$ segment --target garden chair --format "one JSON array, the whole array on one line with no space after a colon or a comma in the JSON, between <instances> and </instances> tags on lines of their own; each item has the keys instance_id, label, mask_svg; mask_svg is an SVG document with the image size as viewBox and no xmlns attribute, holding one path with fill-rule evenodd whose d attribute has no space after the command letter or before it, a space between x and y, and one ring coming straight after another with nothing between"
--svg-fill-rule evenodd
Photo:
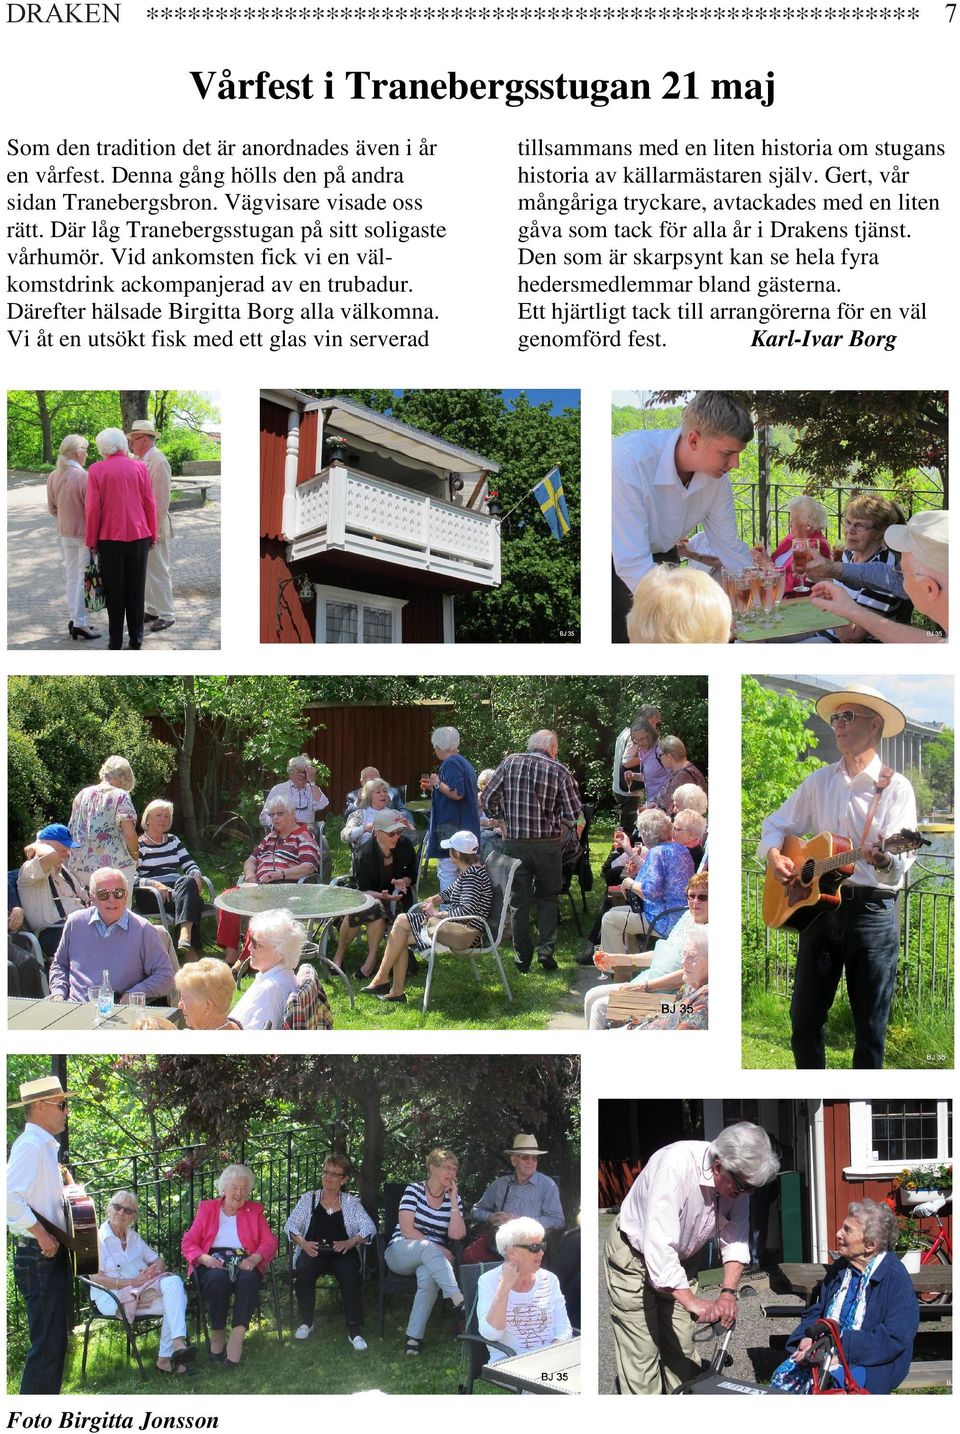
<instances>
[{"instance_id":1,"label":"garden chair","mask_svg":"<svg viewBox=\"0 0 960 1434\"><path fill-rule=\"evenodd\" d=\"M166 906L161 895L154 887L138 884L134 885L132 893L132 910L150 920L158 919L171 938L174 932L174 918L172 913ZM211 880L201 874L201 880L205 894L200 916L216 915L214 903L215 889Z\"/></svg>"},{"instance_id":2,"label":"garden chair","mask_svg":"<svg viewBox=\"0 0 960 1434\"><path fill-rule=\"evenodd\" d=\"M296 1247L288 1235L287 1277L289 1288L289 1309L291 1324L296 1324L296 1306L294 1282L294 1267L293 1263ZM368 1245L362 1244L356 1248L360 1259L361 1281L361 1295L365 1295L365 1287L368 1270ZM319 1276L317 1284L320 1289L322 1281L324 1287L333 1289L339 1294L339 1287L333 1275Z\"/></svg>"},{"instance_id":3,"label":"garden chair","mask_svg":"<svg viewBox=\"0 0 960 1434\"><path fill-rule=\"evenodd\" d=\"M281 1026L282 1030L321 1030L333 1029L333 1020L326 994L312 966L304 963L296 972L297 990L286 999Z\"/></svg>"},{"instance_id":4,"label":"garden chair","mask_svg":"<svg viewBox=\"0 0 960 1434\"><path fill-rule=\"evenodd\" d=\"M461 1344L461 1381L458 1386L457 1393L468 1395L473 1393L475 1381L481 1380L513 1393L519 1392L497 1379L494 1366L484 1372L492 1348L506 1357L512 1356L514 1352L510 1347L496 1341L488 1341L479 1334L477 1305L479 1280L483 1274L500 1267L501 1261L496 1261L463 1266L460 1275L460 1286L464 1296L466 1315L466 1330L458 1339Z\"/></svg>"},{"instance_id":5,"label":"garden chair","mask_svg":"<svg viewBox=\"0 0 960 1434\"><path fill-rule=\"evenodd\" d=\"M121 1303L112 1291L101 1290L113 1303L114 1309L107 1315L95 1304L92 1294L93 1283L87 1276L77 1276L79 1282L87 1288L88 1306L85 1317L84 1337L81 1367L81 1380L85 1380L91 1330L96 1320L108 1325L119 1326L124 1332L126 1339L126 1356L128 1364L132 1354L136 1362L141 1379L149 1376L144 1366L137 1340L138 1329L141 1336L155 1329L159 1330L163 1321L163 1313L137 1314L131 1324L125 1317Z\"/></svg>"},{"instance_id":6,"label":"garden chair","mask_svg":"<svg viewBox=\"0 0 960 1434\"><path fill-rule=\"evenodd\" d=\"M275 1267L275 1258L268 1267L266 1276L261 1283L257 1302L256 1315L259 1323L263 1323L263 1312L262 1305L264 1293L268 1283L273 1305L276 1324L278 1342L282 1345L284 1341L279 1292ZM209 1350L209 1332L206 1311L201 1287L195 1270L189 1279L195 1296L197 1343L205 1340Z\"/></svg>"},{"instance_id":7,"label":"garden chair","mask_svg":"<svg viewBox=\"0 0 960 1434\"><path fill-rule=\"evenodd\" d=\"M509 899L515 874L521 863L519 859L509 858L498 852L491 852L484 863L490 876L493 888L493 902L488 919L483 922L483 939L479 946L463 952L454 952L442 944L442 934L445 921L457 918L442 918L433 934L427 956L427 972L422 1007L424 1015L428 1009L435 961L438 954L455 956L469 960L476 980L481 981L475 957L484 954L492 955L503 985L507 1000L512 1003L512 995L499 952L509 907Z\"/></svg>"},{"instance_id":8,"label":"garden chair","mask_svg":"<svg viewBox=\"0 0 960 1434\"><path fill-rule=\"evenodd\" d=\"M385 1298L387 1294L406 1294L413 1298L417 1289L417 1281L415 1275L399 1275L391 1270L385 1260L385 1250L398 1223L399 1205L406 1183L387 1182L384 1187L384 1209L382 1226L378 1230L375 1240L378 1265L379 1336L382 1340L384 1334ZM451 1241L451 1249L454 1255L454 1267L459 1277L463 1240Z\"/></svg>"},{"instance_id":9,"label":"garden chair","mask_svg":"<svg viewBox=\"0 0 960 1434\"><path fill-rule=\"evenodd\" d=\"M22 928L17 932L8 934L8 995L13 996L21 995L38 999L49 997L49 987L45 959L37 937L31 932Z\"/></svg>"}]
</instances>

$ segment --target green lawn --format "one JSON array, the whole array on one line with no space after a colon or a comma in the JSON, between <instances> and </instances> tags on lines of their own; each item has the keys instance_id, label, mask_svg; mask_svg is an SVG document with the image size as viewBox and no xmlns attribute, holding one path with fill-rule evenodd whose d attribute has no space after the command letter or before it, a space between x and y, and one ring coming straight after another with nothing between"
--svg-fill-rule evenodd
<instances>
[{"instance_id":1,"label":"green lawn","mask_svg":"<svg viewBox=\"0 0 960 1434\"><path fill-rule=\"evenodd\" d=\"M899 999L895 1004L887 1034L885 1068L936 1070L953 1069L952 1015L948 1011L917 1012ZM742 1066L748 1069L792 1069L794 1065L790 1044L789 1000L784 996L754 988L744 992L742 1019ZM849 1069L854 1043L853 1017L845 991L840 990L828 1018L826 1033L826 1060L828 1069Z\"/></svg>"},{"instance_id":2,"label":"green lawn","mask_svg":"<svg viewBox=\"0 0 960 1434\"><path fill-rule=\"evenodd\" d=\"M516 970L513 950L508 940L500 952L514 1001L508 1002L491 955L478 957L479 983L474 978L468 961L455 956L436 961L428 1013L421 1012L427 961L420 959L407 981L407 1004L384 1003L357 993L362 981L354 981L355 1007L351 1009L344 984L329 974L322 979L333 1011L335 1029L433 1030L456 1029L544 1029L557 1013L582 1014L582 996L571 990L576 958L603 893L598 874L611 845L613 817L591 830L591 856L596 885L589 899L590 912L579 912L584 936L578 936L567 897L561 898L561 920L556 956L560 970L546 974L535 964L526 976ZM233 855L193 853L218 892L235 883L245 852ZM331 851L334 877L349 873L349 854L338 836L343 821L338 818L326 822L326 835ZM367 954L364 928L346 953L345 968L352 979ZM214 918L206 917L203 923L204 955L216 955ZM420 893L422 900L437 890L436 863L431 863ZM337 946L334 930L326 954L332 955ZM574 898L579 905L579 885L574 883Z\"/></svg>"},{"instance_id":3,"label":"green lawn","mask_svg":"<svg viewBox=\"0 0 960 1434\"><path fill-rule=\"evenodd\" d=\"M251 1325L240 1369L232 1374L208 1359L205 1346L197 1349L197 1376L188 1380L156 1373L157 1333L144 1335L141 1352L147 1374L142 1380L134 1363L126 1364L122 1331L98 1321L93 1327L85 1381L81 1381L82 1324L72 1333L63 1387L64 1394L212 1394L351 1394L366 1390L397 1394L456 1394L460 1377L460 1346L452 1339L445 1310L439 1303L431 1318L422 1355L411 1359L403 1354L409 1298L391 1297L387 1303L384 1339L377 1335L376 1285L371 1280L366 1289L366 1352L357 1353L348 1345L338 1291L320 1286L314 1335L306 1341L295 1341L286 1288L280 1288L285 1341L279 1346L272 1314L262 1326ZM8 1393L17 1392L27 1342L14 1330L8 1336ZM477 1392L500 1394L490 1385L477 1384Z\"/></svg>"}]
</instances>

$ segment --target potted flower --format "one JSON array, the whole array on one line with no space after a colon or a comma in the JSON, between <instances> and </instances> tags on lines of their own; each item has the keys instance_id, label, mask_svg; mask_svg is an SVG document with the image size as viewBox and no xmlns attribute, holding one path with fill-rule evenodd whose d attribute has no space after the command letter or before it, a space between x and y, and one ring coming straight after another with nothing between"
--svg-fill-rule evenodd
<instances>
[{"instance_id":1,"label":"potted flower","mask_svg":"<svg viewBox=\"0 0 960 1434\"><path fill-rule=\"evenodd\" d=\"M339 435L332 435L324 440L323 446L325 458L328 465L333 462L345 462L349 444L347 439Z\"/></svg>"},{"instance_id":2,"label":"potted flower","mask_svg":"<svg viewBox=\"0 0 960 1434\"><path fill-rule=\"evenodd\" d=\"M904 1168L894 1180L894 1188L898 1191L901 1203L909 1208L924 1204L940 1196L949 1195L952 1191L952 1166L933 1162Z\"/></svg>"}]
</instances>

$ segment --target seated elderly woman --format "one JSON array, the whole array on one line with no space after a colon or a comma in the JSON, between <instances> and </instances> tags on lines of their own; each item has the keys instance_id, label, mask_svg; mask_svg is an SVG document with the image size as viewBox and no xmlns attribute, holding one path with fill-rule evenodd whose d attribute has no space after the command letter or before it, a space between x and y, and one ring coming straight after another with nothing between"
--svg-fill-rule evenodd
<instances>
[{"instance_id":1,"label":"seated elderly woman","mask_svg":"<svg viewBox=\"0 0 960 1434\"><path fill-rule=\"evenodd\" d=\"M693 872L693 863L688 851L674 840L671 818L657 808L650 808L638 814L637 831L647 854L636 874L625 876L620 884L628 904L611 908L604 916L601 925L602 950L621 953L635 948L637 938L651 931L663 936L668 935L686 906L686 885Z\"/></svg>"},{"instance_id":2,"label":"seated elderly woman","mask_svg":"<svg viewBox=\"0 0 960 1434\"><path fill-rule=\"evenodd\" d=\"M481 1336L507 1346L516 1355L530 1352L571 1337L572 1331L557 1276L542 1268L545 1245L545 1228L533 1218L519 1217L500 1225L496 1232L496 1244L503 1261L499 1268L488 1271L478 1281L477 1304L478 1329ZM490 1360L495 1361L509 1357L501 1351L490 1348Z\"/></svg>"},{"instance_id":3,"label":"seated elderly woman","mask_svg":"<svg viewBox=\"0 0 960 1434\"><path fill-rule=\"evenodd\" d=\"M694 783L686 783L679 786L674 790L673 797L674 814L679 815L682 811L693 810L706 818L708 807L707 791L703 788Z\"/></svg>"},{"instance_id":4,"label":"seated elderly woman","mask_svg":"<svg viewBox=\"0 0 960 1434\"><path fill-rule=\"evenodd\" d=\"M297 991L296 970L307 936L306 928L284 908L255 915L249 924L248 945L250 966L257 974L251 986L241 997L231 1012L232 1019L244 1030L280 1029L287 999Z\"/></svg>"},{"instance_id":5,"label":"seated elderly woman","mask_svg":"<svg viewBox=\"0 0 960 1434\"><path fill-rule=\"evenodd\" d=\"M584 996L584 1012L588 1030L605 1029L608 1002L612 993L628 985L651 990L650 982L659 982L651 989L664 991L679 990L682 983L682 964L689 937L694 929L707 930L709 903L709 877L706 871L691 876L686 888L688 910L680 916L668 936L656 941L650 965L628 980L594 986ZM612 957L604 951L598 951L594 959L599 970L619 976L624 975L634 963L629 954Z\"/></svg>"},{"instance_id":6,"label":"seated elderly woman","mask_svg":"<svg viewBox=\"0 0 960 1434\"><path fill-rule=\"evenodd\" d=\"M673 820L673 838L689 851L695 868L699 868L704 855L707 824L705 817L698 812L689 809L677 812Z\"/></svg>"},{"instance_id":7,"label":"seated elderly woman","mask_svg":"<svg viewBox=\"0 0 960 1434\"><path fill-rule=\"evenodd\" d=\"M136 871L136 887L149 887L157 891L179 927L178 949L192 954L198 944L202 909L202 885L200 869L180 839L171 832L174 808L171 802L158 799L149 803L144 810L141 821L143 833L139 840L139 859Z\"/></svg>"},{"instance_id":8,"label":"seated elderly woman","mask_svg":"<svg viewBox=\"0 0 960 1434\"><path fill-rule=\"evenodd\" d=\"M796 585L797 577L793 560L793 544L795 539L809 541L822 557L829 559L831 555L831 547L824 534L829 522L829 515L825 506L818 500L808 495L797 495L785 505L789 518L789 532L775 549L772 555L768 555L763 547L753 547L752 552L759 565L779 569L785 572L785 593L790 594Z\"/></svg>"},{"instance_id":9,"label":"seated elderly woman","mask_svg":"<svg viewBox=\"0 0 960 1434\"><path fill-rule=\"evenodd\" d=\"M278 1251L278 1242L265 1219L262 1205L250 1199L254 1182L253 1172L245 1165L233 1164L226 1167L217 1184L218 1198L201 1201L193 1222L182 1238L181 1249L188 1263L188 1274L195 1274L207 1311L210 1327L210 1357L233 1372L239 1366L244 1338L258 1300L263 1274ZM233 1302L232 1325L227 1339L227 1319L231 1298Z\"/></svg>"},{"instance_id":10,"label":"seated elderly woman","mask_svg":"<svg viewBox=\"0 0 960 1434\"><path fill-rule=\"evenodd\" d=\"M92 907L74 911L67 919L49 973L51 999L85 1001L100 984L105 969L116 998L125 1005L131 992L142 992L146 1000L167 996L173 991L176 967L169 934L128 910L128 888L123 872L110 867L95 871L89 880Z\"/></svg>"},{"instance_id":11,"label":"seated elderly woman","mask_svg":"<svg viewBox=\"0 0 960 1434\"><path fill-rule=\"evenodd\" d=\"M870 1394L890 1394L903 1382L910 1365L918 1322L918 1302L908 1273L894 1251L900 1233L896 1216L885 1204L864 1200L851 1203L836 1238L839 1259L828 1268L815 1302L803 1314L798 1325L786 1342L791 1356L778 1367L770 1381L773 1386L790 1393L805 1394L812 1392L811 1339L807 1329L819 1319L830 1319L839 1326L844 1353L856 1382Z\"/></svg>"},{"instance_id":12,"label":"seated elderly woman","mask_svg":"<svg viewBox=\"0 0 960 1434\"><path fill-rule=\"evenodd\" d=\"M664 1002L670 1009L643 1019L631 1019L623 1029L656 1030L706 1030L708 1025L708 940L706 927L694 927L687 935L681 968L680 988ZM647 991L667 990L672 978L662 977L647 981Z\"/></svg>"},{"instance_id":13,"label":"seated elderly woman","mask_svg":"<svg viewBox=\"0 0 960 1434\"><path fill-rule=\"evenodd\" d=\"M122 1189L114 1193L107 1207L107 1217L98 1231L99 1265L97 1276L92 1277L91 1297L98 1310L108 1316L123 1315L131 1324L136 1316L162 1314L157 1368L161 1373L189 1376L194 1374L195 1348L188 1342L186 1321L187 1299L181 1277L167 1272L163 1258L143 1241L135 1227L139 1212L138 1198L133 1191Z\"/></svg>"},{"instance_id":14,"label":"seated elderly woman","mask_svg":"<svg viewBox=\"0 0 960 1434\"><path fill-rule=\"evenodd\" d=\"M313 875L321 869L321 854L314 835L304 824L298 822L294 808L286 797L278 796L267 803L273 829L258 845L244 863L242 880L246 884L267 884L298 881L302 877ZM231 966L239 959L241 921L239 915L221 910L218 915L216 944L224 949L225 957Z\"/></svg>"},{"instance_id":15,"label":"seated elderly woman","mask_svg":"<svg viewBox=\"0 0 960 1434\"><path fill-rule=\"evenodd\" d=\"M283 795L293 806L297 821L311 829L321 818L321 814L329 805L329 799L316 782L316 773L314 765L306 754L301 754L290 759L287 765L288 780L274 785L267 794L259 819L261 825L269 830L271 826L270 802L276 797ZM321 854L321 880L329 881L331 858L325 836L320 835L318 841Z\"/></svg>"},{"instance_id":16,"label":"seated elderly woman","mask_svg":"<svg viewBox=\"0 0 960 1434\"><path fill-rule=\"evenodd\" d=\"M374 832L374 820L378 812L390 809L402 824L402 830L415 831L415 824L405 806L391 801L391 788L384 779L377 777L367 781L361 789L356 806L344 823L341 832L341 839L355 848L363 839Z\"/></svg>"},{"instance_id":17,"label":"seated elderly woman","mask_svg":"<svg viewBox=\"0 0 960 1434\"><path fill-rule=\"evenodd\" d=\"M383 1255L388 1268L396 1274L417 1277L417 1291L407 1324L405 1352L408 1356L419 1356L430 1313L440 1292L451 1307L454 1335L464 1332L464 1300L453 1269L454 1257L449 1241L463 1240L466 1233L462 1199L459 1195L457 1181L459 1161L448 1149L436 1148L428 1155L426 1181L407 1184L399 1205L398 1222Z\"/></svg>"},{"instance_id":18,"label":"seated elderly woman","mask_svg":"<svg viewBox=\"0 0 960 1434\"><path fill-rule=\"evenodd\" d=\"M492 908L493 891L489 873L479 858L479 839L473 832L464 830L439 843L440 847L449 853L457 876L449 887L410 911L397 916L378 970L368 986L360 988L363 993L376 996L383 1002L405 1002L404 986L408 965L408 946L415 945L419 950L429 951L435 930L443 918L455 918L440 927L438 941L449 949L465 953L480 945L483 938L483 923Z\"/></svg>"},{"instance_id":19,"label":"seated elderly woman","mask_svg":"<svg viewBox=\"0 0 960 1434\"><path fill-rule=\"evenodd\" d=\"M239 1030L239 1025L230 1018L230 1009L236 993L236 985L232 969L221 959L207 957L185 965L176 973L176 988L180 998L177 1006L183 1015L186 1028L194 1030Z\"/></svg>"},{"instance_id":20,"label":"seated elderly woman","mask_svg":"<svg viewBox=\"0 0 960 1434\"><path fill-rule=\"evenodd\" d=\"M861 492L850 498L843 511L844 546L840 566L873 564L891 568L899 566L900 554L886 544L886 530L891 526L905 523L905 516L899 506L875 493ZM871 617L882 616L895 623L910 625L914 605L908 596L890 591L886 585L846 587L841 576L836 585ZM804 641L824 643L876 642L876 638L852 618L846 625L815 634Z\"/></svg>"},{"instance_id":21,"label":"seated elderly woman","mask_svg":"<svg viewBox=\"0 0 960 1434\"><path fill-rule=\"evenodd\" d=\"M394 809L381 809L374 814L371 834L360 838L354 852L352 884L374 899L374 904L355 916L345 916L341 922L337 949L332 960L341 967L347 948L364 922L367 928L367 955L357 974L369 979L376 966L377 953L388 922L398 912L406 912L412 904L419 854L406 834L403 818Z\"/></svg>"},{"instance_id":22,"label":"seated elderly woman","mask_svg":"<svg viewBox=\"0 0 960 1434\"><path fill-rule=\"evenodd\" d=\"M368 1349L362 1333L363 1315L360 1261L356 1250L375 1238L376 1228L359 1197L343 1190L352 1168L348 1156L331 1152L324 1161L321 1188L302 1195L286 1221L285 1232L296 1247L293 1259L294 1288L301 1322L293 1337L301 1341L313 1333L317 1278L332 1273L340 1288L346 1317L348 1342L359 1352Z\"/></svg>"}]
</instances>

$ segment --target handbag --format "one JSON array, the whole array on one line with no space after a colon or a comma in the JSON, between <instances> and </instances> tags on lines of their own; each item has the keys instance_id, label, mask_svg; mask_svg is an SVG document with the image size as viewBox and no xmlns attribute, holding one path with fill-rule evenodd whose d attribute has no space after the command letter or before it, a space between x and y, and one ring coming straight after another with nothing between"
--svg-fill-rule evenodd
<instances>
[{"instance_id":1,"label":"handbag","mask_svg":"<svg viewBox=\"0 0 960 1434\"><path fill-rule=\"evenodd\" d=\"M106 606L98 556L94 554L84 570L84 604L87 611L92 612L100 612Z\"/></svg>"}]
</instances>

